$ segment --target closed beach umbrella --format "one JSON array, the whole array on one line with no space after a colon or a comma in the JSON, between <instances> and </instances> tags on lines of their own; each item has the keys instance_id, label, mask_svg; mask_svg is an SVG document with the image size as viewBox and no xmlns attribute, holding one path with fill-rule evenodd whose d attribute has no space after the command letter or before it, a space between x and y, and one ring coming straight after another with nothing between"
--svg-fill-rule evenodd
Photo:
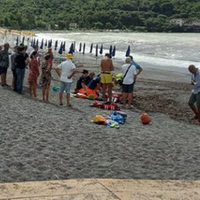
<instances>
[{"instance_id":1,"label":"closed beach umbrella","mask_svg":"<svg viewBox=\"0 0 200 200\"><path fill-rule=\"evenodd\" d=\"M37 38L36 45L37 47L38 45L38 40Z\"/></svg>"},{"instance_id":2,"label":"closed beach umbrella","mask_svg":"<svg viewBox=\"0 0 200 200\"><path fill-rule=\"evenodd\" d=\"M85 54L85 42L83 45L83 54Z\"/></svg>"},{"instance_id":3,"label":"closed beach umbrella","mask_svg":"<svg viewBox=\"0 0 200 200\"><path fill-rule=\"evenodd\" d=\"M36 44L35 37L33 40L32 46L34 49L35 46L35 42Z\"/></svg>"},{"instance_id":4,"label":"closed beach umbrella","mask_svg":"<svg viewBox=\"0 0 200 200\"><path fill-rule=\"evenodd\" d=\"M103 54L103 43L100 48L100 49L99 53L102 54Z\"/></svg>"},{"instance_id":5,"label":"closed beach umbrella","mask_svg":"<svg viewBox=\"0 0 200 200\"><path fill-rule=\"evenodd\" d=\"M64 41L63 46L63 50L65 53L65 48L66 44Z\"/></svg>"},{"instance_id":6,"label":"closed beach umbrella","mask_svg":"<svg viewBox=\"0 0 200 200\"><path fill-rule=\"evenodd\" d=\"M82 43L80 43L79 46L79 52L81 52L82 48Z\"/></svg>"},{"instance_id":7,"label":"closed beach umbrella","mask_svg":"<svg viewBox=\"0 0 200 200\"><path fill-rule=\"evenodd\" d=\"M76 47L75 49L76 45L76 42L74 42L73 47L73 52L75 52L75 51Z\"/></svg>"},{"instance_id":8,"label":"closed beach umbrella","mask_svg":"<svg viewBox=\"0 0 200 200\"><path fill-rule=\"evenodd\" d=\"M116 47L114 46L112 53L113 58L114 57L116 53Z\"/></svg>"},{"instance_id":9,"label":"closed beach umbrella","mask_svg":"<svg viewBox=\"0 0 200 200\"><path fill-rule=\"evenodd\" d=\"M73 44L74 46L73 42L71 45L68 53L71 54L73 54L74 49Z\"/></svg>"},{"instance_id":10,"label":"closed beach umbrella","mask_svg":"<svg viewBox=\"0 0 200 200\"><path fill-rule=\"evenodd\" d=\"M112 45L110 45L109 54L110 54L110 58L112 58Z\"/></svg>"},{"instance_id":11,"label":"closed beach umbrella","mask_svg":"<svg viewBox=\"0 0 200 200\"><path fill-rule=\"evenodd\" d=\"M44 41L43 38L40 46L40 49L43 49L43 45Z\"/></svg>"},{"instance_id":12,"label":"closed beach umbrella","mask_svg":"<svg viewBox=\"0 0 200 200\"><path fill-rule=\"evenodd\" d=\"M45 47L47 47L47 38L45 42Z\"/></svg>"},{"instance_id":13,"label":"closed beach umbrella","mask_svg":"<svg viewBox=\"0 0 200 200\"><path fill-rule=\"evenodd\" d=\"M18 45L19 39L17 36L16 41L16 47Z\"/></svg>"},{"instance_id":14,"label":"closed beach umbrella","mask_svg":"<svg viewBox=\"0 0 200 200\"><path fill-rule=\"evenodd\" d=\"M125 57L126 56L127 58L130 54L130 44L127 49Z\"/></svg>"},{"instance_id":15,"label":"closed beach umbrella","mask_svg":"<svg viewBox=\"0 0 200 200\"><path fill-rule=\"evenodd\" d=\"M56 39L55 44L54 50L56 51L57 50L58 42Z\"/></svg>"},{"instance_id":16,"label":"closed beach umbrella","mask_svg":"<svg viewBox=\"0 0 200 200\"><path fill-rule=\"evenodd\" d=\"M98 57L98 44L96 44L96 51L95 56Z\"/></svg>"},{"instance_id":17,"label":"closed beach umbrella","mask_svg":"<svg viewBox=\"0 0 200 200\"><path fill-rule=\"evenodd\" d=\"M89 54L90 53L92 53L93 47L93 43L91 43L90 50Z\"/></svg>"},{"instance_id":18,"label":"closed beach umbrella","mask_svg":"<svg viewBox=\"0 0 200 200\"><path fill-rule=\"evenodd\" d=\"M63 43L61 41L60 47L58 53L61 54L63 53Z\"/></svg>"},{"instance_id":19,"label":"closed beach umbrella","mask_svg":"<svg viewBox=\"0 0 200 200\"><path fill-rule=\"evenodd\" d=\"M22 41L23 45L24 44L25 38L25 36L23 36Z\"/></svg>"},{"instance_id":20,"label":"closed beach umbrella","mask_svg":"<svg viewBox=\"0 0 200 200\"><path fill-rule=\"evenodd\" d=\"M48 42L48 46L46 47L51 48L52 44L52 40L49 40Z\"/></svg>"}]
</instances>

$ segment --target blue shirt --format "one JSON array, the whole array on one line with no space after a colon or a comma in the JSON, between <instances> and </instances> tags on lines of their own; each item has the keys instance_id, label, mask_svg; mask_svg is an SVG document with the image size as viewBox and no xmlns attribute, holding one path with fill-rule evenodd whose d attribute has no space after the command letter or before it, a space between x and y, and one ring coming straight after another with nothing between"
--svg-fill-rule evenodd
<instances>
[{"instance_id":1,"label":"blue shirt","mask_svg":"<svg viewBox=\"0 0 200 200\"><path fill-rule=\"evenodd\" d=\"M198 94L200 91L200 71L199 68L195 74L192 74L192 79L194 82L194 89L192 91L193 94Z\"/></svg>"},{"instance_id":2,"label":"blue shirt","mask_svg":"<svg viewBox=\"0 0 200 200\"><path fill-rule=\"evenodd\" d=\"M100 83L100 77L95 77L89 82L90 83L86 86L91 89L95 89L96 88L98 83Z\"/></svg>"},{"instance_id":3,"label":"blue shirt","mask_svg":"<svg viewBox=\"0 0 200 200\"><path fill-rule=\"evenodd\" d=\"M133 66L134 64L137 70L141 69L141 66L136 63L136 62L132 60L131 63Z\"/></svg>"}]
</instances>

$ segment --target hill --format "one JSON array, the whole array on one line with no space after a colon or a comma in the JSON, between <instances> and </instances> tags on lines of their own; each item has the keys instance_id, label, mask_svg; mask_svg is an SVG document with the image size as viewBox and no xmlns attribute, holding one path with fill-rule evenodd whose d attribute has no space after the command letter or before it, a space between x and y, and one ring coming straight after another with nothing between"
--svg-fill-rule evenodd
<instances>
[{"instance_id":1,"label":"hill","mask_svg":"<svg viewBox=\"0 0 200 200\"><path fill-rule=\"evenodd\" d=\"M23 0L25 1L17 0L1 0L0 13L0 26L7 27L14 29L47 29L49 28L54 29L58 26L58 29L68 29L70 23L78 23L79 28L92 29L128 29L142 31L184 31L184 28L170 25L169 20L173 18L181 18L187 22L197 20L200 18L200 2L197 0L122 0L75 0L71 1L67 0Z\"/></svg>"}]
</instances>

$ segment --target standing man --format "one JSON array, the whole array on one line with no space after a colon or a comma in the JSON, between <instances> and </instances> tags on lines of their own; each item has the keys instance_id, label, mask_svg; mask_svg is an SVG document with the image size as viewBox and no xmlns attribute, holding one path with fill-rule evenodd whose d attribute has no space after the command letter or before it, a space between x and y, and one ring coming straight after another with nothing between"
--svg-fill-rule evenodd
<instances>
[{"instance_id":1,"label":"standing man","mask_svg":"<svg viewBox=\"0 0 200 200\"><path fill-rule=\"evenodd\" d=\"M196 115L191 119L197 119L199 123L200 121L200 70L193 65L189 65L188 69L191 74L192 72L192 80L191 84L194 85L194 88L191 93L190 98L188 102L188 103L190 107L194 113ZM196 106L194 105L196 102Z\"/></svg>"},{"instance_id":2,"label":"standing man","mask_svg":"<svg viewBox=\"0 0 200 200\"><path fill-rule=\"evenodd\" d=\"M2 87L7 86L8 86L6 82L7 70L9 66L9 56L8 51L10 47L11 46L7 43L5 44L4 45L4 49L0 51L0 67L1 81L1 85Z\"/></svg>"},{"instance_id":3,"label":"standing man","mask_svg":"<svg viewBox=\"0 0 200 200\"><path fill-rule=\"evenodd\" d=\"M26 66L29 62L29 60L26 54L26 50L24 46L20 46L22 47L18 47L18 53L16 55L15 59L15 63L17 82L17 92L20 94L24 93L23 92L23 85L25 74L25 70Z\"/></svg>"},{"instance_id":4,"label":"standing man","mask_svg":"<svg viewBox=\"0 0 200 200\"><path fill-rule=\"evenodd\" d=\"M60 105L63 105L62 98L63 100L63 92L66 91L67 103L67 107L69 107L71 106L70 101L70 93L72 82L72 78L73 76L76 72L76 68L74 63L72 62L73 56L72 54L67 54L67 60L63 62L59 65L56 67L56 71L58 75L60 78L60 92L59 97L60 101Z\"/></svg>"},{"instance_id":5,"label":"standing man","mask_svg":"<svg viewBox=\"0 0 200 200\"><path fill-rule=\"evenodd\" d=\"M109 53L106 53L104 58L101 61L101 66L100 64L101 70L101 80L103 91L103 99L105 103L106 99L106 89L108 89L108 92L109 102L112 103L112 76L111 71L115 70L114 69L114 67Z\"/></svg>"},{"instance_id":6,"label":"standing man","mask_svg":"<svg viewBox=\"0 0 200 200\"><path fill-rule=\"evenodd\" d=\"M126 102L128 97L128 108L132 108L132 106L133 94L132 96L133 92L134 84L136 80L136 69L135 65L132 65L131 62L131 58L129 57L127 57L125 61L127 63L122 66L122 72L124 76L123 75L122 91L123 105L124 109L126 106Z\"/></svg>"}]
</instances>

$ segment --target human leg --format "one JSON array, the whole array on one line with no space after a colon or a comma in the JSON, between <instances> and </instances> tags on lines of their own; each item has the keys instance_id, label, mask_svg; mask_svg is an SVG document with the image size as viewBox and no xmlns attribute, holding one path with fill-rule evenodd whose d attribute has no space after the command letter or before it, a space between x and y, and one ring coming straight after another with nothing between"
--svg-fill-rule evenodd
<instances>
[{"instance_id":1,"label":"human leg","mask_svg":"<svg viewBox=\"0 0 200 200\"><path fill-rule=\"evenodd\" d=\"M49 95L50 83L48 83L46 87L46 101L49 101Z\"/></svg>"},{"instance_id":2,"label":"human leg","mask_svg":"<svg viewBox=\"0 0 200 200\"><path fill-rule=\"evenodd\" d=\"M73 83L65 83L65 87L67 102L67 106L70 106L70 98L71 84Z\"/></svg>"},{"instance_id":3,"label":"human leg","mask_svg":"<svg viewBox=\"0 0 200 200\"><path fill-rule=\"evenodd\" d=\"M37 92L36 91L37 87L37 83L33 83L33 94L36 99L37 97Z\"/></svg>"},{"instance_id":4,"label":"human leg","mask_svg":"<svg viewBox=\"0 0 200 200\"><path fill-rule=\"evenodd\" d=\"M46 85L44 85L42 91L42 95L44 101L45 99L45 97Z\"/></svg>"},{"instance_id":5,"label":"human leg","mask_svg":"<svg viewBox=\"0 0 200 200\"><path fill-rule=\"evenodd\" d=\"M29 94L32 98L33 85L33 83L30 83L29 86Z\"/></svg>"},{"instance_id":6,"label":"human leg","mask_svg":"<svg viewBox=\"0 0 200 200\"><path fill-rule=\"evenodd\" d=\"M195 105L194 105L197 100L197 95L192 93L191 93L188 103L189 106L194 113L196 115L192 118L194 119L198 119L198 111Z\"/></svg>"},{"instance_id":7,"label":"human leg","mask_svg":"<svg viewBox=\"0 0 200 200\"><path fill-rule=\"evenodd\" d=\"M109 101L112 102L112 83L109 83L108 86L108 93Z\"/></svg>"},{"instance_id":8,"label":"human leg","mask_svg":"<svg viewBox=\"0 0 200 200\"><path fill-rule=\"evenodd\" d=\"M103 83L102 86L103 100L105 103L106 99L106 88L107 84Z\"/></svg>"}]
</instances>

